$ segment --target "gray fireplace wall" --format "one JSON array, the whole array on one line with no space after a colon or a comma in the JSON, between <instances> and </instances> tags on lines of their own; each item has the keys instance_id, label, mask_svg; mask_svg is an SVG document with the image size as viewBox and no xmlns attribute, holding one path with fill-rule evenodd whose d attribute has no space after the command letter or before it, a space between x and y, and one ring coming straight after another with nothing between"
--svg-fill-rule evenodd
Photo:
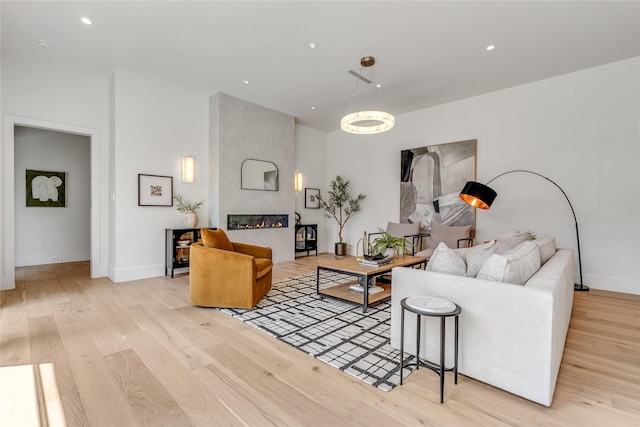
<instances>
[{"instance_id":1,"label":"gray fireplace wall","mask_svg":"<svg viewBox=\"0 0 640 427\"><path fill-rule=\"evenodd\" d=\"M273 261L278 262L293 260L295 256L294 245L295 204L294 191L295 157L295 117L264 107L219 92L210 97L209 190L209 219L211 226L225 229L231 240L246 243L272 247L273 253ZM241 189L241 165L245 159L255 159L273 162L278 167L279 191L250 190ZM227 231L227 214L281 214L289 214L289 228Z\"/></svg>"}]
</instances>

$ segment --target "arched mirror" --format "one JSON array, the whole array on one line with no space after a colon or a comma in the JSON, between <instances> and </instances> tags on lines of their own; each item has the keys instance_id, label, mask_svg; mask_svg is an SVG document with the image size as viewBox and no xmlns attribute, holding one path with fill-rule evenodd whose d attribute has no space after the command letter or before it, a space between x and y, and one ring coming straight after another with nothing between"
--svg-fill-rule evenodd
<instances>
[{"instance_id":1,"label":"arched mirror","mask_svg":"<svg viewBox=\"0 0 640 427\"><path fill-rule=\"evenodd\" d=\"M241 170L241 189L247 189L273 191L278 191L279 185L278 168L273 162L253 159L247 159L242 163Z\"/></svg>"}]
</instances>

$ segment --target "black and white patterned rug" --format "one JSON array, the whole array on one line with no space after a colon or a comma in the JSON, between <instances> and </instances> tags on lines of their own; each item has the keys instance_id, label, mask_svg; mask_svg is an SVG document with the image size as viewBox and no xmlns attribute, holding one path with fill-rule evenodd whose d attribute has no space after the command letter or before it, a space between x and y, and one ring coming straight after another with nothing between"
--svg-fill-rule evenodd
<instances>
[{"instance_id":1,"label":"black and white patterned rug","mask_svg":"<svg viewBox=\"0 0 640 427\"><path fill-rule=\"evenodd\" d=\"M325 296L322 301L316 293L316 273L275 282L268 293L258 304L255 309L220 309L221 311L245 322L305 352L326 363L352 375L384 391L389 391L399 383L399 351L390 346L390 301L382 301L368 307L366 313L362 313L362 306L357 304ZM321 288L354 281L353 277L335 273L322 273L321 278ZM413 368L405 368L405 377ZM414 356L405 355L409 361Z\"/></svg>"}]
</instances>

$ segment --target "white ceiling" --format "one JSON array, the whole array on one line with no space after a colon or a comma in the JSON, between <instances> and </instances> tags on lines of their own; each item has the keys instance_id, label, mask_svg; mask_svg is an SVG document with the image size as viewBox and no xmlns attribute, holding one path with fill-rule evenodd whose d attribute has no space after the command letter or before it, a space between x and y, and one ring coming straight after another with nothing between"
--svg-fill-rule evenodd
<instances>
[{"instance_id":1,"label":"white ceiling","mask_svg":"<svg viewBox=\"0 0 640 427\"><path fill-rule=\"evenodd\" d=\"M360 71L360 57L372 54L378 60L373 69L377 82L384 85L378 92L380 107L397 115L411 111L640 55L640 1L497 1L351 1L197 1L57 2L1 1L2 60L18 57L35 67L47 63L109 78L114 69L127 69L154 75L208 96L219 91L295 116L300 124L327 132L339 128L339 121L348 108L356 79L345 71ZM370 108L372 99L370 90L360 84L353 108ZM48 40L52 48L39 48L36 40ZM94 21L89 27L79 21L85 15ZM317 43L317 49L308 48L309 41ZM492 52L485 49L490 43L497 47Z\"/></svg>"}]
</instances>

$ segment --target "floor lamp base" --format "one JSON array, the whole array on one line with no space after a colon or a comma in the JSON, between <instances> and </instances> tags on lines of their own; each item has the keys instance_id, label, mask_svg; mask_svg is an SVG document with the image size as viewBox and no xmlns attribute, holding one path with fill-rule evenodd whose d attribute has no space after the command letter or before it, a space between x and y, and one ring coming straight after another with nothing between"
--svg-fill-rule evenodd
<instances>
[{"instance_id":1,"label":"floor lamp base","mask_svg":"<svg viewBox=\"0 0 640 427\"><path fill-rule=\"evenodd\" d=\"M581 284L574 284L574 291L589 291L589 287Z\"/></svg>"}]
</instances>

